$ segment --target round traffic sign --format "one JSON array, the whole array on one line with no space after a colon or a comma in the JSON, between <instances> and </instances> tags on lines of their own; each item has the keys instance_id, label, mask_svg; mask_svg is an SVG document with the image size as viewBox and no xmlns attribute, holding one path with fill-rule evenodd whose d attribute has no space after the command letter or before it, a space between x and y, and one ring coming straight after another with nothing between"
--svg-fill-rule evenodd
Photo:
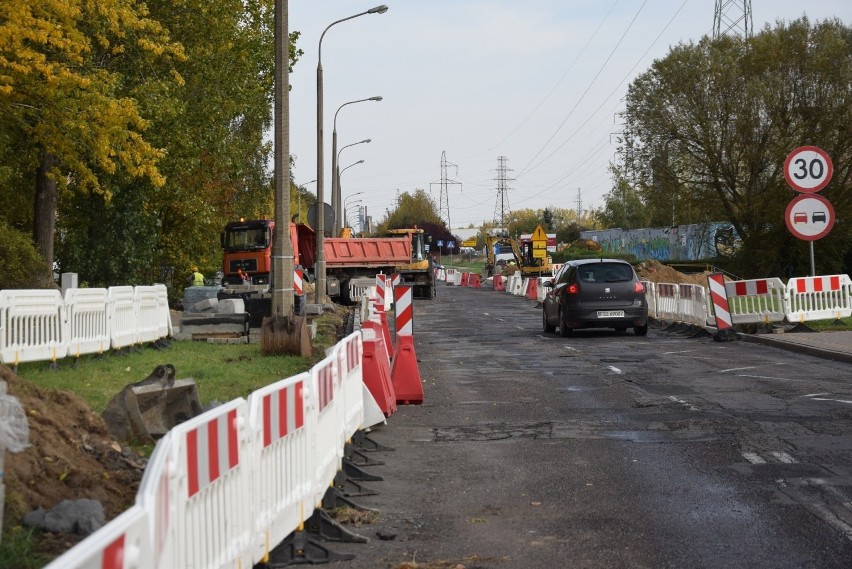
<instances>
[{"instance_id":1,"label":"round traffic sign","mask_svg":"<svg viewBox=\"0 0 852 569\"><path fill-rule=\"evenodd\" d=\"M814 146L804 146L796 149L787 156L784 166L784 176L789 185L797 191L804 193L812 193L821 191L829 182L833 173L833 164L828 154L823 150Z\"/></svg>"},{"instance_id":2,"label":"round traffic sign","mask_svg":"<svg viewBox=\"0 0 852 569\"><path fill-rule=\"evenodd\" d=\"M809 241L817 240L827 235L832 228L835 220L835 215L832 204L822 196L814 194L804 194L794 197L786 208L785 219L788 229L798 238Z\"/></svg>"}]
</instances>

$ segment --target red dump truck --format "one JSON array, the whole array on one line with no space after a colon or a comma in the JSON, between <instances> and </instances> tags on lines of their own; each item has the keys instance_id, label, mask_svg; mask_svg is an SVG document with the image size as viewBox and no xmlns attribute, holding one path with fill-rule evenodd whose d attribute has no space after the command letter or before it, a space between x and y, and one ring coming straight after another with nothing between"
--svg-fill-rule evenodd
<instances>
[{"instance_id":1,"label":"red dump truck","mask_svg":"<svg viewBox=\"0 0 852 569\"><path fill-rule=\"evenodd\" d=\"M400 273L404 282L417 282L424 286L424 273L428 279L429 299L434 295L434 284L431 277L431 270L426 271L412 262L428 258L425 252L425 234L421 230L387 237L349 238L325 238L323 247L326 266L327 296L349 304L375 283L375 275L380 272L385 274ZM224 286L243 284L242 271L252 285L268 285L270 281L272 241L275 223L271 220L254 220L228 223L222 233ZM290 222L290 236L294 251L294 264L305 269L308 280L314 281L316 235L309 226Z\"/></svg>"}]
</instances>

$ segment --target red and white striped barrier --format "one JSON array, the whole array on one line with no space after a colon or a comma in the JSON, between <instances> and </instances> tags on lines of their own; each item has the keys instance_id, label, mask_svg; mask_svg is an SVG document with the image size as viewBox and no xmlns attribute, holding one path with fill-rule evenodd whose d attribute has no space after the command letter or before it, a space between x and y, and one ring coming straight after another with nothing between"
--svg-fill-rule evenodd
<instances>
[{"instance_id":1,"label":"red and white striped barrier","mask_svg":"<svg viewBox=\"0 0 852 569\"><path fill-rule=\"evenodd\" d=\"M788 300L786 314L788 321L793 322L801 322L809 320L832 319L842 319L852 315L852 282L849 275L837 275L793 278L788 282L787 287Z\"/></svg>"},{"instance_id":2,"label":"red and white striped barrier","mask_svg":"<svg viewBox=\"0 0 852 569\"><path fill-rule=\"evenodd\" d=\"M395 327L395 331L397 338L401 335L413 335L413 308L412 299L413 295L411 286L399 286L394 289L396 313Z\"/></svg>"},{"instance_id":3,"label":"red and white striped barrier","mask_svg":"<svg viewBox=\"0 0 852 569\"><path fill-rule=\"evenodd\" d=\"M300 295L304 295L304 285L303 281L304 277L304 271L301 269L294 269L294 288L295 294Z\"/></svg>"},{"instance_id":4,"label":"red and white striped barrier","mask_svg":"<svg viewBox=\"0 0 852 569\"><path fill-rule=\"evenodd\" d=\"M786 303L786 288L779 278L757 279L739 281L729 281L725 285L731 316L732 324L779 322L784 320Z\"/></svg>"},{"instance_id":5,"label":"red and white striped barrier","mask_svg":"<svg viewBox=\"0 0 852 569\"><path fill-rule=\"evenodd\" d=\"M708 319L707 301L704 287L700 285L688 284L678 284L678 297L679 317L678 321L698 326L706 326Z\"/></svg>"},{"instance_id":6,"label":"red and white striped barrier","mask_svg":"<svg viewBox=\"0 0 852 569\"><path fill-rule=\"evenodd\" d=\"M679 307L678 298L678 285L673 283L657 283L656 289L657 295L657 315L660 320L669 321L676 321L678 317L678 311Z\"/></svg>"},{"instance_id":7,"label":"red and white striped barrier","mask_svg":"<svg viewBox=\"0 0 852 569\"><path fill-rule=\"evenodd\" d=\"M711 297L714 308L716 327L719 331L727 330L732 328L733 324L729 306L724 278L724 274L719 273L708 275L708 283Z\"/></svg>"},{"instance_id":8,"label":"red and white striped barrier","mask_svg":"<svg viewBox=\"0 0 852 569\"><path fill-rule=\"evenodd\" d=\"M312 478L314 482L313 502L319 504L332 483L337 472L341 468L343 453L341 441L343 437L342 428L344 421L343 402L340 393L340 378L335 355L331 354L311 368L311 391L316 394L317 412L313 459L314 465Z\"/></svg>"}]
</instances>

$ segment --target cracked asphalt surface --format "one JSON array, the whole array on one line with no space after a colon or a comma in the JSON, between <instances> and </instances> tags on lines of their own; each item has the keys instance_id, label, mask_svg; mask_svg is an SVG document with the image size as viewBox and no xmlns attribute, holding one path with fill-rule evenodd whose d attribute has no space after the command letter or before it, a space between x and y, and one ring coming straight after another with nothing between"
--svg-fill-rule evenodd
<instances>
[{"instance_id":1,"label":"cracked asphalt surface","mask_svg":"<svg viewBox=\"0 0 852 569\"><path fill-rule=\"evenodd\" d=\"M540 311L529 300L489 290L440 286L435 301L414 301L415 345L426 398L422 406L403 406L369 437L396 450L363 453L385 464L363 467L384 480L362 483L379 494L350 498L379 512L376 523L347 528L371 540L368 544L323 543L335 552L356 554L355 559L330 565L356 569L396 567L405 562L438 567L551 569L555 567L851 567L852 563L852 372L850 365L745 342L716 342L704 335L692 337L652 327L647 337L601 330L578 332L572 339L542 333Z\"/></svg>"}]
</instances>

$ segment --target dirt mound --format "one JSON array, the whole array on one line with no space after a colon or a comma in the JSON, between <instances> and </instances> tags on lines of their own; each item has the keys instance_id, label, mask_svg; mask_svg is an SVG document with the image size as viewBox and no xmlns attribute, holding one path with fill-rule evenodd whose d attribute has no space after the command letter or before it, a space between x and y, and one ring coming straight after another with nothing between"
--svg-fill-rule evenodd
<instances>
[{"instance_id":1,"label":"dirt mound","mask_svg":"<svg viewBox=\"0 0 852 569\"><path fill-rule=\"evenodd\" d=\"M18 398L27 416L29 429L29 447L18 453L6 453L5 462L6 496L4 526L20 525L23 515L38 508L49 510L65 499L74 500L84 498L99 500L103 506L108 521L132 506L143 473L144 462L131 450L110 439L103 420L77 395L66 391L44 390L20 378L6 366L0 365L0 379L6 382L8 393ZM56 536L62 541L55 544L56 553L60 553L78 538L71 536Z\"/></svg>"},{"instance_id":2,"label":"dirt mound","mask_svg":"<svg viewBox=\"0 0 852 569\"><path fill-rule=\"evenodd\" d=\"M682 273L673 268L653 259L649 259L641 262L635 266L637 274L641 280L645 280L656 283L693 284L707 286L707 276L711 272L692 273L688 274Z\"/></svg>"}]
</instances>

